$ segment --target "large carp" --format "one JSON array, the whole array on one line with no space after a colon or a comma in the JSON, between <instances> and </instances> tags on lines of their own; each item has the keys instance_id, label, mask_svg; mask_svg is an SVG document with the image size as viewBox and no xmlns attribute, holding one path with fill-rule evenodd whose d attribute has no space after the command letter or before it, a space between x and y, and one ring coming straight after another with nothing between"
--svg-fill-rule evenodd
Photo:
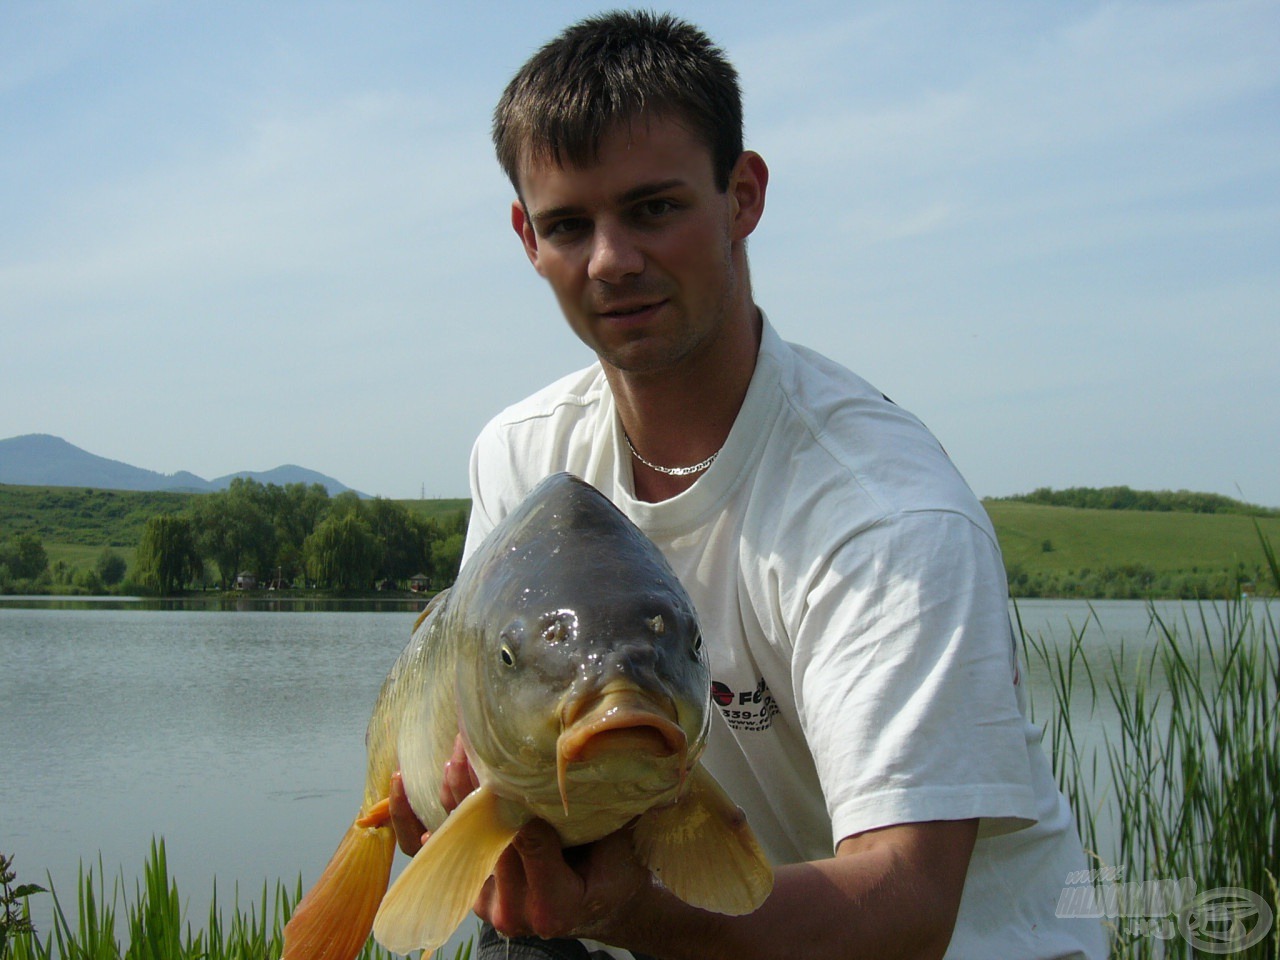
<instances>
[{"instance_id":1,"label":"large carp","mask_svg":"<svg viewBox=\"0 0 1280 960\"><path fill-rule=\"evenodd\" d=\"M593 841L633 821L636 855L673 894L698 907L726 914L744 914L757 908L772 888L772 872L741 812L698 763L710 722L708 668L693 604L660 552L602 493L566 473L544 480L486 539L450 589L431 602L381 688L367 731L368 762L363 804L327 868L297 908L285 930L284 960L347 960L357 954L370 934L395 953L438 948L463 920L502 852L523 825L538 817L554 825L566 847ZM387 809L391 777L400 768L407 798L432 835L388 892L387 886L396 844ZM438 797L443 771L459 733L480 786L448 815Z\"/></svg>"}]
</instances>

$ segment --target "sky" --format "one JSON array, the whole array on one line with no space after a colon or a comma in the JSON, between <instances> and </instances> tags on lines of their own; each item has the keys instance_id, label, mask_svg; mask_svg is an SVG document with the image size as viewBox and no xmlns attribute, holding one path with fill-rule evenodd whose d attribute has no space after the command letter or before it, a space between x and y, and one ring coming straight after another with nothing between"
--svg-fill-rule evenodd
<instances>
[{"instance_id":1,"label":"sky","mask_svg":"<svg viewBox=\"0 0 1280 960\"><path fill-rule=\"evenodd\" d=\"M499 409L592 360L527 262L508 220L512 191L492 157L488 121L503 86L528 55L574 20L617 4L338 2L8 2L0 4L0 437L52 433L98 455L169 474L184 469L206 478L292 463L318 470L368 494L396 498L467 496L467 458L474 435ZM872 382L932 428L979 496L1007 496L1043 487L1106 486L1207 491L1280 507L1280 1L1022 3L944 0L750 5L718 0L665 7L703 27L738 66L744 89L747 144L771 169L766 213L749 245L754 296L782 337L819 350Z\"/></svg>"}]
</instances>

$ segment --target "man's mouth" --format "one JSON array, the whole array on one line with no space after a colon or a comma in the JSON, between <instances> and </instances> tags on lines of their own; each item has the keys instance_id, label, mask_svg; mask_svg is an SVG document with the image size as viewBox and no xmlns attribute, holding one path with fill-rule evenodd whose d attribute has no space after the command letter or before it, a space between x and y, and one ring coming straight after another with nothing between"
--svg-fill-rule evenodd
<instances>
[{"instance_id":1,"label":"man's mouth","mask_svg":"<svg viewBox=\"0 0 1280 960\"><path fill-rule=\"evenodd\" d=\"M598 310L598 314L603 317L615 319L626 319L643 315L655 310L664 304L665 300L650 302L614 305L607 308Z\"/></svg>"}]
</instances>

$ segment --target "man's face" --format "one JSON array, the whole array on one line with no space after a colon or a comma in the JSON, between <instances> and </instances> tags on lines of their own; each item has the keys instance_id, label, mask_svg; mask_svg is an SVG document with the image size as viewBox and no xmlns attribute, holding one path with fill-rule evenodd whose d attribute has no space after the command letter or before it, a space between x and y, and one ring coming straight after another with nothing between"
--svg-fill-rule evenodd
<instances>
[{"instance_id":1,"label":"man's face","mask_svg":"<svg viewBox=\"0 0 1280 960\"><path fill-rule=\"evenodd\" d=\"M601 140L598 163L588 167L561 167L551 160L523 164L520 181L524 203L514 203L511 218L534 267L550 284L572 329L606 364L634 374L670 370L714 347L729 320L750 307L740 243L759 217L741 217L739 191L715 189L710 149L674 120L656 117L618 126Z\"/></svg>"}]
</instances>

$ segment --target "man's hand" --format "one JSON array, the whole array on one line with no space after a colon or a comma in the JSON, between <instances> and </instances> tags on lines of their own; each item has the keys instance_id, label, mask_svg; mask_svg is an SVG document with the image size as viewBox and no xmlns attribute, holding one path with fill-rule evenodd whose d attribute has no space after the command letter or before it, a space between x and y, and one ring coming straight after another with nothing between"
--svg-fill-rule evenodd
<instances>
[{"instance_id":1,"label":"man's hand","mask_svg":"<svg viewBox=\"0 0 1280 960\"><path fill-rule=\"evenodd\" d=\"M415 814L408 800L400 771L396 771L392 777L389 796L391 821L400 847L409 857L415 855L431 835ZM446 763L439 793L439 799L447 813L456 808L468 794L478 787L479 783L467 759L462 738L460 734L455 740L454 750L450 760Z\"/></svg>"},{"instance_id":2,"label":"man's hand","mask_svg":"<svg viewBox=\"0 0 1280 960\"><path fill-rule=\"evenodd\" d=\"M608 919L650 883L648 871L635 860L630 829L623 829L592 844L565 851L556 832L546 821L536 820L525 826L505 851L478 898L473 911L507 937L534 935L546 938L573 935L592 937L603 931ZM413 857L431 836L410 806L400 772L393 774L390 790L390 815L400 848ZM467 759L460 735L442 778L439 798L446 811L452 811L479 784Z\"/></svg>"},{"instance_id":3,"label":"man's hand","mask_svg":"<svg viewBox=\"0 0 1280 960\"><path fill-rule=\"evenodd\" d=\"M610 920L623 912L623 907L651 885L648 871L635 859L630 828L625 828L586 846L564 850L556 831L544 821L535 820L522 829L500 859L492 877L484 885L473 910L506 937L533 935L544 938L575 936L607 940Z\"/></svg>"}]
</instances>

